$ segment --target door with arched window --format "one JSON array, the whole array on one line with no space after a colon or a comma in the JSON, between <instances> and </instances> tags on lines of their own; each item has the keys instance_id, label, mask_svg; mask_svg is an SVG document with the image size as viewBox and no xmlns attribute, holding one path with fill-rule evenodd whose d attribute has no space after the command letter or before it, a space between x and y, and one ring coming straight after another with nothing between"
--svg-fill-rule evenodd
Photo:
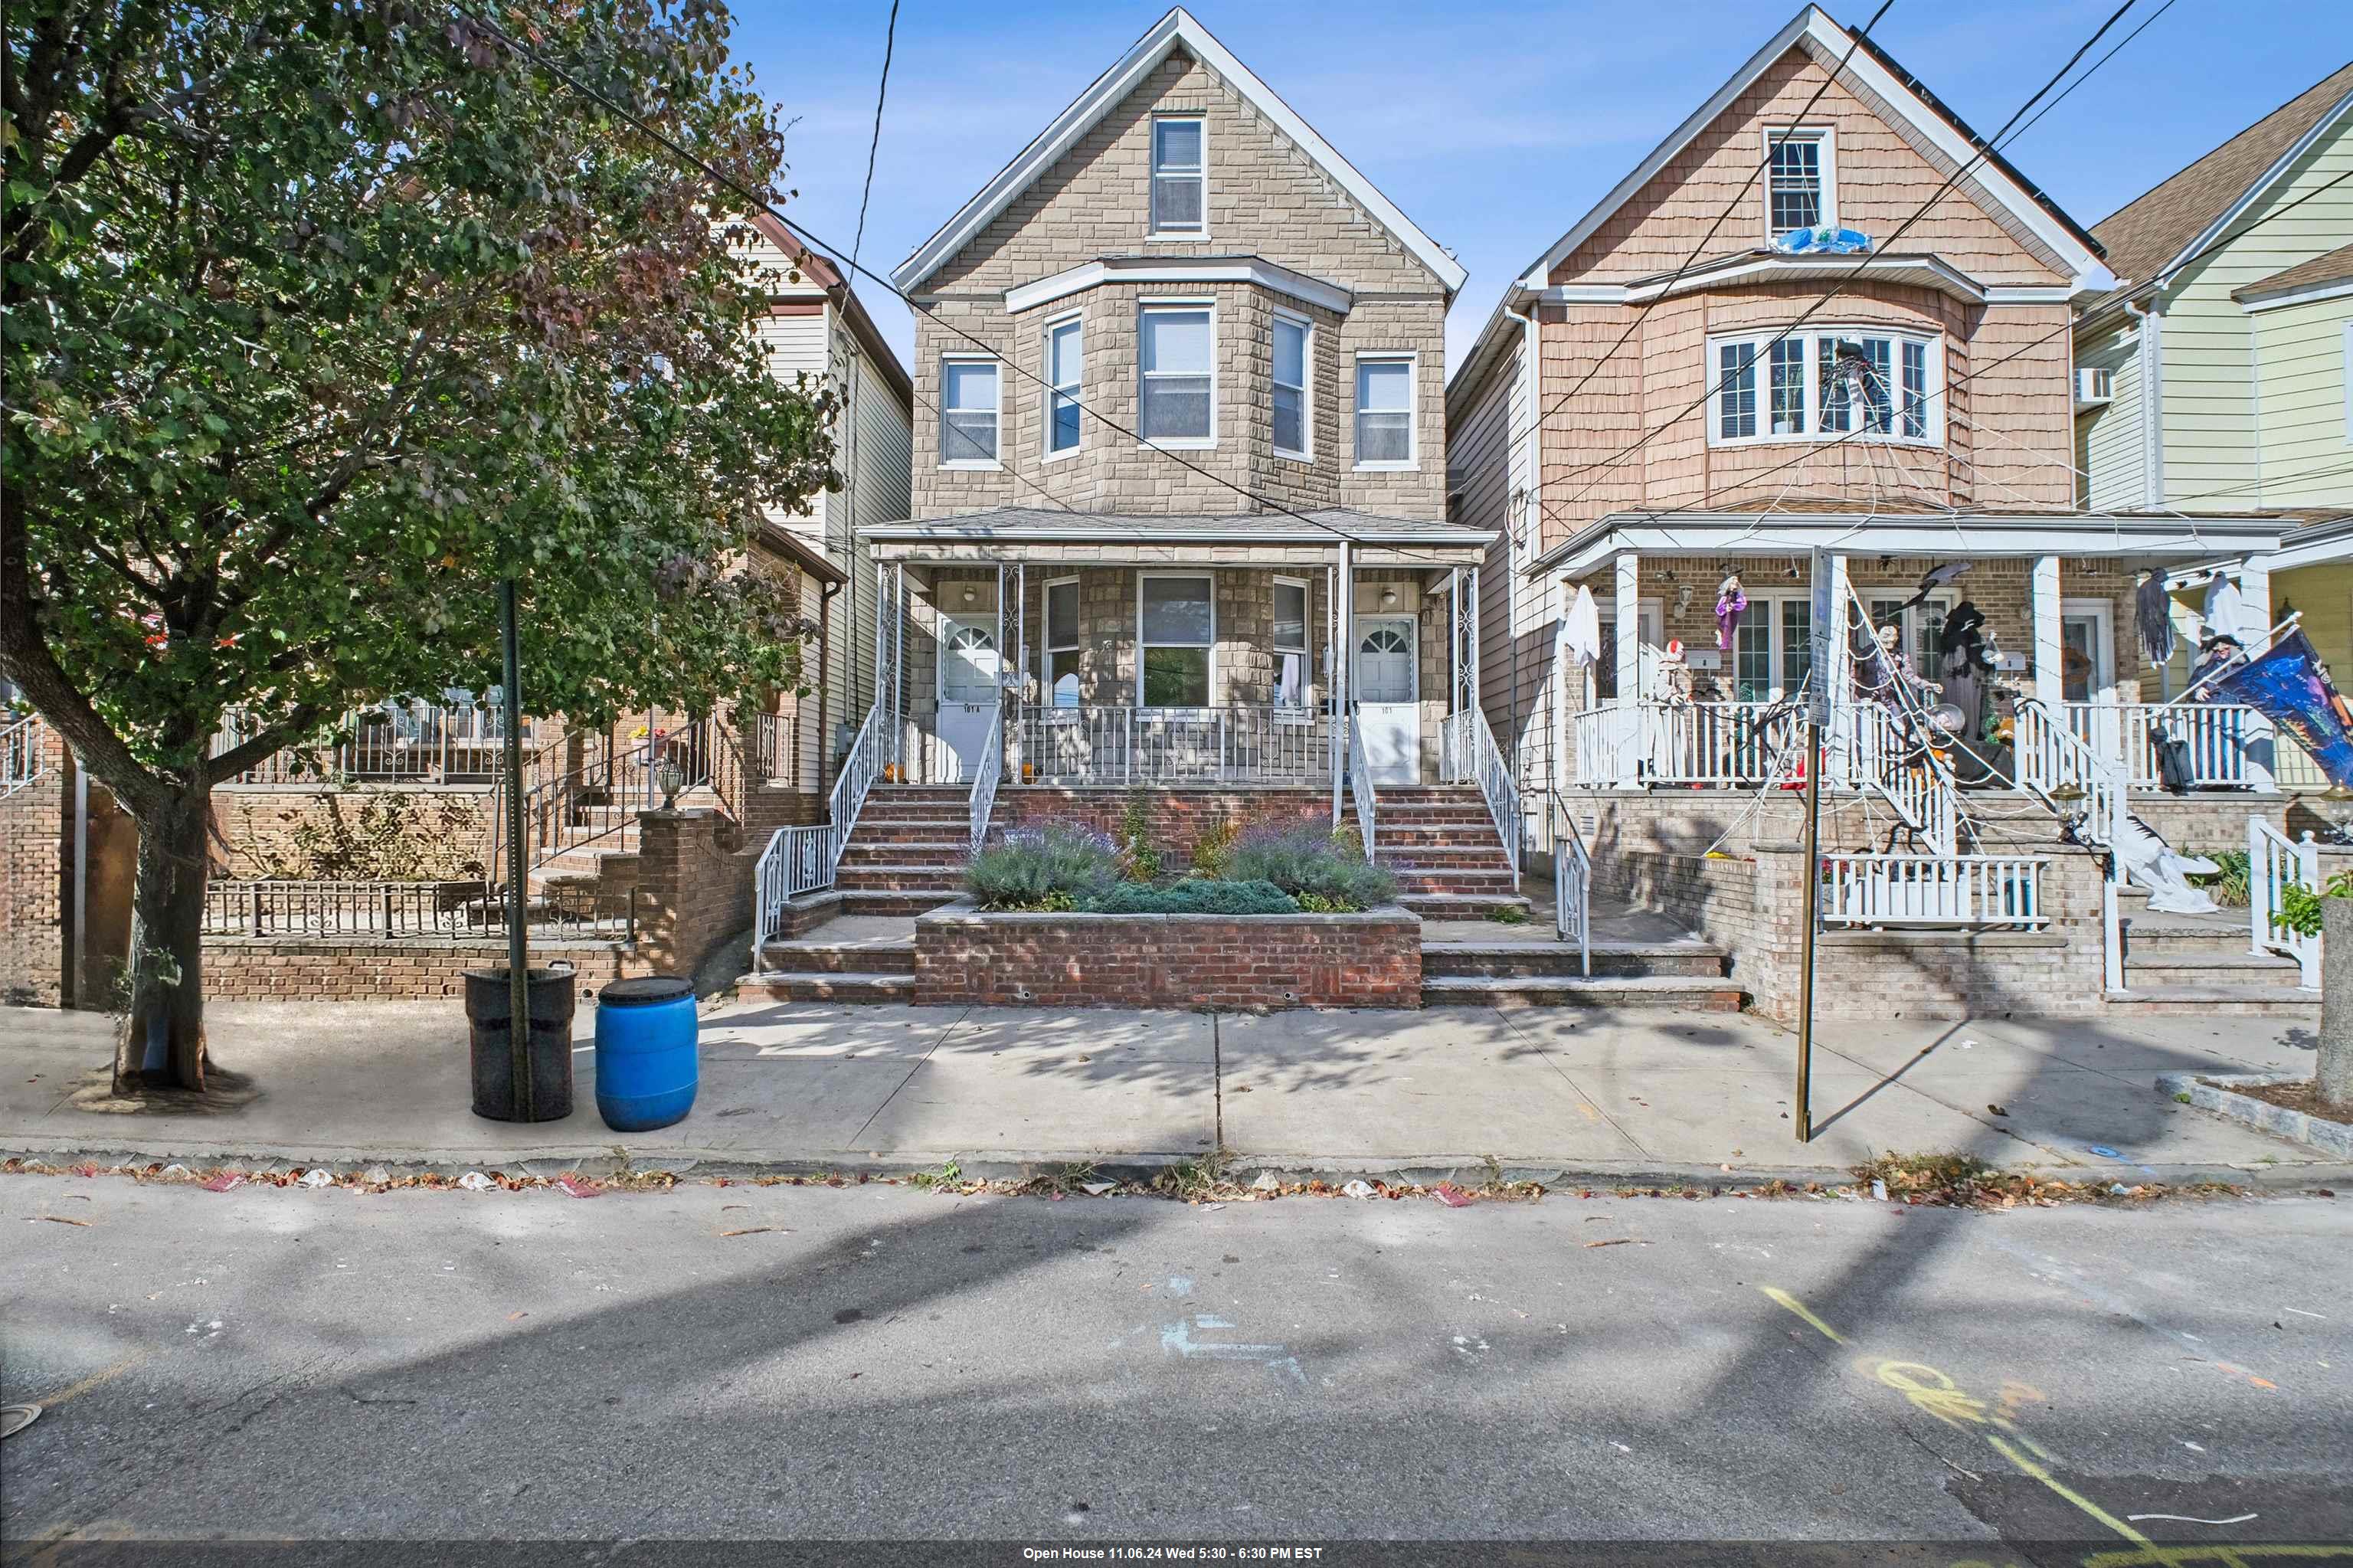
<instances>
[{"instance_id":1,"label":"door with arched window","mask_svg":"<svg viewBox=\"0 0 2353 1568\"><path fill-rule=\"evenodd\" d=\"M938 676L938 758L934 776L938 782L969 782L987 746L996 743L995 720L1000 688L1001 659L994 620L944 620L941 629Z\"/></svg>"},{"instance_id":2,"label":"door with arched window","mask_svg":"<svg viewBox=\"0 0 2353 1568\"><path fill-rule=\"evenodd\" d=\"M1353 680L1353 703L1362 729L1366 760L1374 784L1418 785L1420 761L1416 621L1413 617L1360 616L1357 620Z\"/></svg>"}]
</instances>

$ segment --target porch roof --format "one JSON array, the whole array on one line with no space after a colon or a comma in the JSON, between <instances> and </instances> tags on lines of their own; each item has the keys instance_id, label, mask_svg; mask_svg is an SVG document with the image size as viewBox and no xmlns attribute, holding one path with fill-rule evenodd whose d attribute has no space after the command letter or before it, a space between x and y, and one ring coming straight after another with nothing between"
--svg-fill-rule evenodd
<instances>
[{"instance_id":1,"label":"porch roof","mask_svg":"<svg viewBox=\"0 0 2353 1568\"><path fill-rule=\"evenodd\" d=\"M1637 512L1608 514L1546 552L1526 569L1527 575L1582 577L1624 553L1666 556L1775 556L1823 548L1852 555L1980 558L2002 556L2117 557L2156 563L2269 552L2296 521L2278 514L2185 515L2178 513L2099 514L2024 511L1901 511L1860 509L1776 512Z\"/></svg>"},{"instance_id":2,"label":"porch roof","mask_svg":"<svg viewBox=\"0 0 2353 1568\"><path fill-rule=\"evenodd\" d=\"M1497 537L1494 532L1435 521L1382 515L1343 507L1226 514L1130 514L1022 507L1004 507L942 518L877 524L860 530L860 536L873 545L903 546L876 552L902 558L921 558L906 546L1000 546L1037 545L1199 546L1269 546L1294 556L1303 544L1335 550L1339 545L1441 549L1464 555L1461 564L1472 564Z\"/></svg>"}]
</instances>

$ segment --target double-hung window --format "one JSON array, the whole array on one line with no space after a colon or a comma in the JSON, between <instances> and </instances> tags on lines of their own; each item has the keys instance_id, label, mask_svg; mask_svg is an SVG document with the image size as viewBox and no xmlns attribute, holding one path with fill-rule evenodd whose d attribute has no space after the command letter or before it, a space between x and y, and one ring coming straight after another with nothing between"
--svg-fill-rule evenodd
<instances>
[{"instance_id":1,"label":"double-hung window","mask_svg":"<svg viewBox=\"0 0 2353 1568\"><path fill-rule=\"evenodd\" d=\"M1826 130L1780 128L1767 130L1768 227L1775 238L1790 231L1836 224L1831 136Z\"/></svg>"},{"instance_id":2,"label":"double-hung window","mask_svg":"<svg viewBox=\"0 0 2353 1568\"><path fill-rule=\"evenodd\" d=\"M1305 581L1278 577L1273 581L1273 609L1271 643L1276 668L1275 701L1279 706L1302 707L1306 700L1309 591Z\"/></svg>"},{"instance_id":3,"label":"double-hung window","mask_svg":"<svg viewBox=\"0 0 2353 1568\"><path fill-rule=\"evenodd\" d=\"M1155 235L1201 238L1206 232L1206 143L1204 121L1198 117L1162 116L1152 123L1151 204L1151 232Z\"/></svg>"},{"instance_id":4,"label":"double-hung window","mask_svg":"<svg viewBox=\"0 0 2353 1568\"><path fill-rule=\"evenodd\" d=\"M1207 306L1145 306L1139 323L1140 429L1145 440L1164 445L1208 447L1214 440L1214 333L1212 311Z\"/></svg>"},{"instance_id":5,"label":"double-hung window","mask_svg":"<svg viewBox=\"0 0 2353 1568\"><path fill-rule=\"evenodd\" d=\"M1207 575L1145 574L1139 580L1139 703L1145 707L1200 708L1209 706L1213 675L1215 621L1211 577Z\"/></svg>"},{"instance_id":6,"label":"double-hung window","mask_svg":"<svg viewBox=\"0 0 2353 1568\"><path fill-rule=\"evenodd\" d=\"M1043 683L1045 705L1055 708L1077 708L1080 705L1080 609L1078 579L1073 577L1049 581L1044 588Z\"/></svg>"},{"instance_id":7,"label":"double-hung window","mask_svg":"<svg viewBox=\"0 0 2353 1568\"><path fill-rule=\"evenodd\" d=\"M1416 363L1411 355L1361 356L1356 366L1356 467L1407 470L1415 467Z\"/></svg>"},{"instance_id":8,"label":"double-hung window","mask_svg":"<svg viewBox=\"0 0 2353 1568\"><path fill-rule=\"evenodd\" d=\"M995 466L999 456L999 367L994 360L953 358L943 361L940 437L942 463L948 465Z\"/></svg>"},{"instance_id":9,"label":"double-hung window","mask_svg":"<svg viewBox=\"0 0 2353 1568\"><path fill-rule=\"evenodd\" d=\"M1048 456L1075 451L1080 447L1082 431L1081 397L1083 376L1083 348L1082 322L1075 317L1050 324L1046 330L1046 359L1049 385L1046 440Z\"/></svg>"},{"instance_id":10,"label":"double-hung window","mask_svg":"<svg viewBox=\"0 0 2353 1568\"><path fill-rule=\"evenodd\" d=\"M1271 409L1273 449L1278 455L1303 459L1310 457L1310 430L1306 387L1310 330L1305 321L1277 315L1272 328Z\"/></svg>"},{"instance_id":11,"label":"double-hung window","mask_svg":"<svg viewBox=\"0 0 2353 1568\"><path fill-rule=\"evenodd\" d=\"M1929 334L1851 327L1800 330L1782 337L1769 331L1709 340L1712 408L1706 434L1712 446L1768 440L1860 439L1903 444L1939 445L1943 439L1941 408L1942 340Z\"/></svg>"}]
</instances>

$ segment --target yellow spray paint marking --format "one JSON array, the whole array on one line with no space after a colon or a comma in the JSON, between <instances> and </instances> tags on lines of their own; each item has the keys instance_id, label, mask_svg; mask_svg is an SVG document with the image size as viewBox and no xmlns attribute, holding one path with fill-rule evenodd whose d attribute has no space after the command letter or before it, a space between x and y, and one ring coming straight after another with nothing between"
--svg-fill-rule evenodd
<instances>
[{"instance_id":1,"label":"yellow spray paint marking","mask_svg":"<svg viewBox=\"0 0 2353 1568\"><path fill-rule=\"evenodd\" d=\"M1772 1287L1759 1287L1760 1291L1777 1304L1797 1316L1833 1342L1841 1344L1847 1343L1846 1338L1831 1328L1787 1290Z\"/></svg>"},{"instance_id":2,"label":"yellow spray paint marking","mask_svg":"<svg viewBox=\"0 0 2353 1568\"><path fill-rule=\"evenodd\" d=\"M54 1394L46 1397L38 1401L45 1412L111 1381L146 1360L151 1352L141 1351L86 1377Z\"/></svg>"},{"instance_id":3,"label":"yellow spray paint marking","mask_svg":"<svg viewBox=\"0 0 2353 1568\"><path fill-rule=\"evenodd\" d=\"M1986 1425L1992 1421L1984 1402L1961 1390L1947 1373L1920 1363L1888 1361L1878 1362L1873 1370L1878 1382L1903 1393L1915 1407L1958 1430L1969 1425Z\"/></svg>"},{"instance_id":4,"label":"yellow spray paint marking","mask_svg":"<svg viewBox=\"0 0 2353 1568\"><path fill-rule=\"evenodd\" d=\"M2254 1545L2168 1546L2152 1545L2145 1549L2096 1553L2083 1559L2083 1568L2251 1568L2253 1564L2278 1563L2353 1562L2353 1546L2302 1543L2265 1543Z\"/></svg>"}]
</instances>

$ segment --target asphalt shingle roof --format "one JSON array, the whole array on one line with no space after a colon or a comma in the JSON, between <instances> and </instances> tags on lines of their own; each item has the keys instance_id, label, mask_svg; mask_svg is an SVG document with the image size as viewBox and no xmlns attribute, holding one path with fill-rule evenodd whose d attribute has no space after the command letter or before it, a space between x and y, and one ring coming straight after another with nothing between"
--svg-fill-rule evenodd
<instances>
[{"instance_id":1,"label":"asphalt shingle roof","mask_svg":"<svg viewBox=\"0 0 2353 1568\"><path fill-rule=\"evenodd\" d=\"M2349 244L2234 290L2232 298L2241 301L2286 290L2353 279L2353 244Z\"/></svg>"}]
</instances>

